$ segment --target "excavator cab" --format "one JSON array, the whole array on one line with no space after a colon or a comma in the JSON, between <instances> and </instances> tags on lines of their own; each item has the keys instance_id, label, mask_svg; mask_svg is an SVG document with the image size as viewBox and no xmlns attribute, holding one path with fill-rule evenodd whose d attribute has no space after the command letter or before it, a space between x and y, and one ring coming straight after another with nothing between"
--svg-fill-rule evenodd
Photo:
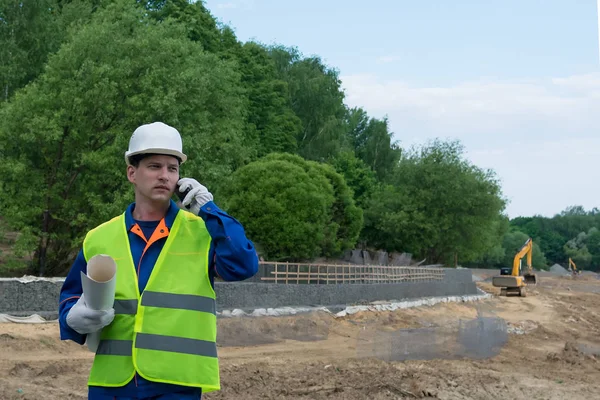
<instances>
[{"instance_id":1,"label":"excavator cab","mask_svg":"<svg viewBox=\"0 0 600 400\"><path fill-rule=\"evenodd\" d=\"M514 257L512 270L509 275L506 268L501 268L501 274L492 278L492 282L493 286L501 288L501 295L515 294L525 298L526 294L526 286L532 285L536 285L538 281L537 276L534 272L532 266L532 255L533 243L530 237ZM527 270L525 273L521 273L521 258L527 254Z\"/></svg>"}]
</instances>

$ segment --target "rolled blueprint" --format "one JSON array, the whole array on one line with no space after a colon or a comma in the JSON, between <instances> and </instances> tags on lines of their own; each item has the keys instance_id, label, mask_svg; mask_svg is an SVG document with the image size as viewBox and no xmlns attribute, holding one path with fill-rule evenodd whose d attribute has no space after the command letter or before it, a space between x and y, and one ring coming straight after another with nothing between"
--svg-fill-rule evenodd
<instances>
[{"instance_id":1,"label":"rolled blueprint","mask_svg":"<svg viewBox=\"0 0 600 400\"><path fill-rule=\"evenodd\" d=\"M99 254L91 258L87 264L87 275L81 272L81 277L82 285L86 306L94 310L106 310L113 307L115 294L116 280L116 263L113 258L107 255ZM97 350L100 338L100 331L88 334L86 342L89 350L93 352Z\"/></svg>"}]
</instances>

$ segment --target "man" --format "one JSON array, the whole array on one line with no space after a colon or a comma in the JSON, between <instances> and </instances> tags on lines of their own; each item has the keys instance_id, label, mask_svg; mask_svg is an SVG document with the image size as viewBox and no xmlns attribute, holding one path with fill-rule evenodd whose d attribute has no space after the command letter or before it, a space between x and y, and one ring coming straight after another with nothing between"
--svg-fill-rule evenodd
<instances>
[{"instance_id":1,"label":"man","mask_svg":"<svg viewBox=\"0 0 600 400\"><path fill-rule=\"evenodd\" d=\"M182 140L177 130L163 123L157 122L137 127L130 140L126 155L128 179L135 187L135 201L120 215L88 232L78 255L61 289L59 308L60 339L85 344L86 334L101 331L100 343L95 355L88 382L88 398L92 400L159 399L200 399L202 393L220 389L219 369L216 351L216 321L214 283L216 277L229 281L238 281L254 276L258 266L257 254L251 241L247 239L241 224L216 206L211 193L193 178L179 179L179 166L188 159L182 151ZM79 271L86 273L87 262L96 254L109 254L117 263L116 291L113 309L106 311L95 311L86 307ZM171 199L176 189L186 194L182 201L183 210Z\"/></svg>"}]
</instances>

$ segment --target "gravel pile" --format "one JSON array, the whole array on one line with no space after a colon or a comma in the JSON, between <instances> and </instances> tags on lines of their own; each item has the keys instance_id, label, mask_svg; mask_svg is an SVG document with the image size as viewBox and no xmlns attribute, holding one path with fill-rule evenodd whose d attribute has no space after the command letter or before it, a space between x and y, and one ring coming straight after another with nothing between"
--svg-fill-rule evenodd
<instances>
[{"instance_id":1,"label":"gravel pile","mask_svg":"<svg viewBox=\"0 0 600 400\"><path fill-rule=\"evenodd\" d=\"M556 275L567 276L571 275L570 274L570 272L560 265L559 264L555 264L550 268L549 272L550 272Z\"/></svg>"}]
</instances>

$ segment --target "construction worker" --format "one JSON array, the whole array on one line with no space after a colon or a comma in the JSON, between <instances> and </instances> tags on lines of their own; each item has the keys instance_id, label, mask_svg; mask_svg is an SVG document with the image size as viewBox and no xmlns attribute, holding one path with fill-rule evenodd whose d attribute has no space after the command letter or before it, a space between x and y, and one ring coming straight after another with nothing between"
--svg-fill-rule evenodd
<instances>
[{"instance_id":1,"label":"construction worker","mask_svg":"<svg viewBox=\"0 0 600 400\"><path fill-rule=\"evenodd\" d=\"M87 233L80 251L61 289L59 308L60 339L85 344L87 334L102 331L88 381L88 398L93 400L136 399L199 399L203 393L221 389L216 348L216 321L214 279L218 277L226 281L244 280L254 275L258 267L257 255L252 242L247 239L242 225L216 206L211 193L203 185L191 178L179 179L179 166L188 159L183 152L181 136L176 129L160 122L139 126L131 136L125 156L127 164L127 178L135 188L135 201L120 215L104 223ZM86 273L87 262L96 254L110 255L117 263L115 299L112 309L105 311L88 309L83 293L80 272ZM181 202L184 211L171 199L178 185L181 192L189 191Z\"/></svg>"}]
</instances>

